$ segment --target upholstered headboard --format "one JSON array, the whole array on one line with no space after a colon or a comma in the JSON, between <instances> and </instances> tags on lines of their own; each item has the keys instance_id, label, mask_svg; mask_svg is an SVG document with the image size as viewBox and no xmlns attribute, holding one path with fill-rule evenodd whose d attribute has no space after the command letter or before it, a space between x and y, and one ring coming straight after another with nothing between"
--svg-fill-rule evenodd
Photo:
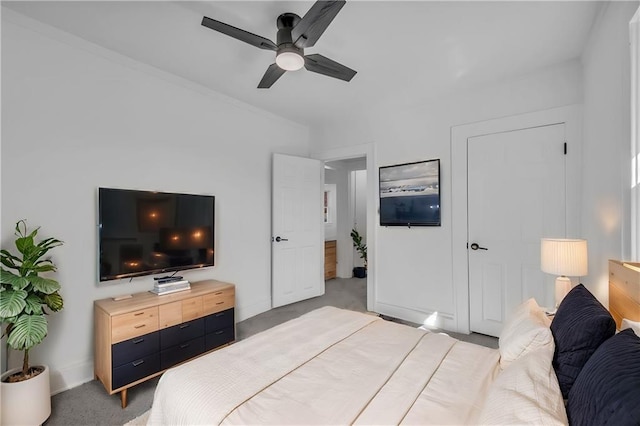
<instances>
[{"instance_id":1,"label":"upholstered headboard","mask_svg":"<svg viewBox=\"0 0 640 426\"><path fill-rule=\"evenodd\" d=\"M626 318L635 321L640 321L640 263L628 262L623 262L615 260L609 260L609 310L616 322L618 329L620 329L622 318Z\"/></svg>"}]
</instances>

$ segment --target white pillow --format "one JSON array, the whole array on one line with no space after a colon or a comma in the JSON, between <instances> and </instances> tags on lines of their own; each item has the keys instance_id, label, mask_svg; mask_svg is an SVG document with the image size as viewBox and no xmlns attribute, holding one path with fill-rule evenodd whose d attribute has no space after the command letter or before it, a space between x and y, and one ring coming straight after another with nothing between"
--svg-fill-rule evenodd
<instances>
[{"instance_id":1,"label":"white pillow","mask_svg":"<svg viewBox=\"0 0 640 426\"><path fill-rule=\"evenodd\" d=\"M640 322L638 321L634 321L624 318L622 320L620 329L621 331L629 328L633 329L634 333L638 336L640 337Z\"/></svg>"},{"instance_id":2,"label":"white pillow","mask_svg":"<svg viewBox=\"0 0 640 426\"><path fill-rule=\"evenodd\" d=\"M553 336L549 327L550 321L534 299L530 298L517 307L510 317L505 323L499 338L500 364L502 369L507 368L509 364L530 352L540 348L551 348L552 353L554 349L554 345Z\"/></svg>"},{"instance_id":3,"label":"white pillow","mask_svg":"<svg viewBox=\"0 0 640 426\"><path fill-rule=\"evenodd\" d=\"M552 366L553 348L543 347L527 354L514 361L508 368L500 373L490 387L480 413L479 424L500 424L519 425L524 424L547 425L568 425L568 420L563 399L555 372Z\"/></svg>"}]
</instances>

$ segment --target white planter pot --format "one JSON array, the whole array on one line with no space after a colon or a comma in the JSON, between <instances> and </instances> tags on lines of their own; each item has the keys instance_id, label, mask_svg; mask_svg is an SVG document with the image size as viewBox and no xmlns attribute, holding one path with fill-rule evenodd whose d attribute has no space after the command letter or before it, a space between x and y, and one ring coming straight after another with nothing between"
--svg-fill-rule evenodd
<instances>
[{"instance_id":1,"label":"white planter pot","mask_svg":"<svg viewBox=\"0 0 640 426\"><path fill-rule=\"evenodd\" d=\"M37 376L25 381L13 383L5 383L4 378L20 370L20 368L10 370L2 375L2 382L0 382L0 400L1 404L0 409L0 424L4 426L17 425L41 425L51 415L50 371L48 366L44 366L45 370Z\"/></svg>"}]
</instances>

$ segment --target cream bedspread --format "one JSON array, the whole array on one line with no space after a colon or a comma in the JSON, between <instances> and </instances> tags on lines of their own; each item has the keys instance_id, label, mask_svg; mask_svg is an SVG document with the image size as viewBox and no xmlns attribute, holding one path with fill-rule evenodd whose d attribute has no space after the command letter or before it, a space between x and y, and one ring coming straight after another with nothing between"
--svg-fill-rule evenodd
<instances>
[{"instance_id":1,"label":"cream bedspread","mask_svg":"<svg viewBox=\"0 0 640 426\"><path fill-rule=\"evenodd\" d=\"M499 351L459 341L450 337L389 322L373 316L331 307L324 307L225 348L167 371L158 383L148 425L169 424L306 424L462 424L476 422L487 390L498 372Z\"/></svg>"}]
</instances>

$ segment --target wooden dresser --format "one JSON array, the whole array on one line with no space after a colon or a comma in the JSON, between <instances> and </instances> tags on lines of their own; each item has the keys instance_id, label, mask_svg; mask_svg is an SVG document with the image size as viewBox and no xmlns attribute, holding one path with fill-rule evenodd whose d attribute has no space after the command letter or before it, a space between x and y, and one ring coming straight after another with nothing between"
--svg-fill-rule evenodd
<instances>
[{"instance_id":1,"label":"wooden dresser","mask_svg":"<svg viewBox=\"0 0 640 426\"><path fill-rule=\"evenodd\" d=\"M101 381L109 394L120 392L122 408L127 406L127 389L161 374L168 368L228 344L235 340L234 308L235 304L235 285L212 280L191 283L190 290L159 296L149 292L135 294L130 298L117 301L111 298L94 301L95 352L94 369L96 378Z\"/></svg>"},{"instance_id":2,"label":"wooden dresser","mask_svg":"<svg viewBox=\"0 0 640 426\"><path fill-rule=\"evenodd\" d=\"M325 251L324 276L325 280L336 278L336 266L337 262L336 253L336 241L335 240L331 241L325 241Z\"/></svg>"}]
</instances>

